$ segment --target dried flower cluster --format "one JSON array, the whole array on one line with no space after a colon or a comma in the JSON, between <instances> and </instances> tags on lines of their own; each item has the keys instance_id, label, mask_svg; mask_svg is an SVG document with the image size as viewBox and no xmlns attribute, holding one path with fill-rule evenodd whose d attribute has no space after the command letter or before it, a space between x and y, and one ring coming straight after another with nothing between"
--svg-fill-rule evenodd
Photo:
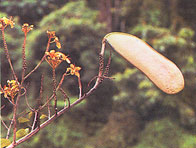
<instances>
[{"instance_id":1,"label":"dried flower cluster","mask_svg":"<svg viewBox=\"0 0 196 148\"><path fill-rule=\"evenodd\" d=\"M33 30L33 25L28 26L30 25L26 23L24 25L23 23L22 30L25 34L32 30Z\"/></svg>"},{"instance_id":2,"label":"dried flower cluster","mask_svg":"<svg viewBox=\"0 0 196 148\"><path fill-rule=\"evenodd\" d=\"M71 61L69 57L64 54L60 52L55 52L55 50L50 50L50 52L45 52L46 56L46 59L45 59L53 69L57 69L56 68L62 61L66 61L66 62L71 65L69 66L71 67L67 68L66 73L70 73L72 75L77 75L75 76L80 77L79 71L81 70L81 67L77 67L73 64L71 64ZM48 37L54 39L54 40L49 43L53 43L55 42L57 47L60 48L61 48L61 45L58 38L57 36L56 38L55 31L47 31Z\"/></svg>"},{"instance_id":3,"label":"dried flower cluster","mask_svg":"<svg viewBox=\"0 0 196 148\"><path fill-rule=\"evenodd\" d=\"M9 81L11 80L7 80L7 82L8 86L4 85L4 87L0 90L0 94L4 94L4 97L9 99L9 98L13 99L17 94L19 90L19 85L17 81L13 80Z\"/></svg>"},{"instance_id":4,"label":"dried flower cluster","mask_svg":"<svg viewBox=\"0 0 196 148\"><path fill-rule=\"evenodd\" d=\"M70 63L70 59L62 53L60 52L55 52L55 50L51 50L50 52L45 52L46 56L46 60L53 69L54 69L63 61L67 61L65 62Z\"/></svg>"},{"instance_id":5,"label":"dried flower cluster","mask_svg":"<svg viewBox=\"0 0 196 148\"><path fill-rule=\"evenodd\" d=\"M12 28L13 28L15 23L12 21L12 17L9 19L5 17L1 18L0 19L0 23L1 21L0 28L0 29L5 28L10 25L11 27Z\"/></svg>"}]
</instances>

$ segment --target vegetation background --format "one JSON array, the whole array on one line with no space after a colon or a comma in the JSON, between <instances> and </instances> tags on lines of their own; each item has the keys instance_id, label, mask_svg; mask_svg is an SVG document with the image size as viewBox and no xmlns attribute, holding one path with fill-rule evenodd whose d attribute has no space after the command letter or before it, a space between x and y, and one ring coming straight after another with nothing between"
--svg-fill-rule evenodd
<instances>
[{"instance_id":1,"label":"vegetation background","mask_svg":"<svg viewBox=\"0 0 196 148\"><path fill-rule=\"evenodd\" d=\"M16 24L14 29L6 29L6 37L15 68L19 75L21 67L21 49L23 37L20 26L24 23L34 24L35 28L28 36L27 43L27 57L29 70L33 68L42 56L43 56L47 41L46 30L54 30L59 38L62 45L62 52L71 56L75 64L82 67L81 76L84 88L87 88L88 82L98 73L98 54L100 50L102 38L108 33L112 31L119 31L129 33L137 36L146 41L158 51L176 63L183 73L185 80L185 87L183 91L175 95L168 95L162 92L153 85L143 74L113 51L110 75L116 79L112 80L106 80L98 89L95 93L82 103L65 114L53 123L41 131L30 140L20 145L19 148L34 148L38 147L57 148L67 147L72 148L196 148L196 66L195 62L196 58L196 4L195 0L0 0L0 17L7 16L13 16ZM35 105L36 99L39 95L39 91L41 75L43 72L45 76L44 86L45 96L52 93L52 80L51 69L45 61L40 68L28 79L29 87L28 97L31 103ZM5 84L7 79L11 78L8 64L3 53L3 44L0 40L1 66L1 84ZM64 88L74 101L77 96L77 78L67 79L64 83ZM7 105L1 112L3 119L8 119L12 111L11 106L8 101L2 97L1 104ZM57 80L64 70L62 65L57 68ZM1 127L1 136L4 136L5 127ZM26 108L25 103L19 107L22 111ZM64 101L60 101L58 106L62 106ZM106 49L111 49L108 45Z\"/></svg>"}]
</instances>

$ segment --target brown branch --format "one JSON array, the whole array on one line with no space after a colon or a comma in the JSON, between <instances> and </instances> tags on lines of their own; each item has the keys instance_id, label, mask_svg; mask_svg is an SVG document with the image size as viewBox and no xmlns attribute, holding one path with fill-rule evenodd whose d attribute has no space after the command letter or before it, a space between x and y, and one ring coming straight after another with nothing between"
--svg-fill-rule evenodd
<instances>
[{"instance_id":1,"label":"brown branch","mask_svg":"<svg viewBox=\"0 0 196 148\"><path fill-rule=\"evenodd\" d=\"M16 136L17 126L17 122L16 117L17 107L15 103L13 106L13 120L14 124L13 131L13 142L14 146L16 142Z\"/></svg>"},{"instance_id":2,"label":"brown branch","mask_svg":"<svg viewBox=\"0 0 196 148\"><path fill-rule=\"evenodd\" d=\"M102 72L104 71L100 71L100 67L99 69L99 73L96 81L94 85L89 91L79 98L73 103L69 106L71 107L66 107L62 109L42 124L41 123L40 128L33 129L31 132L22 138L16 141L15 146L13 143L6 148L12 148L17 145L18 145L23 142L27 140L37 133L39 130L47 126L48 125L57 118L63 114L70 109L78 104L91 94L95 91L101 82L100 83L100 79L102 75ZM105 41L103 41L102 48L100 55L103 56L105 48ZM52 94L51 99L53 96Z\"/></svg>"},{"instance_id":3,"label":"brown branch","mask_svg":"<svg viewBox=\"0 0 196 148\"><path fill-rule=\"evenodd\" d=\"M48 125L57 118L63 114L71 108L78 104L87 97L93 92L96 90L99 84L100 83L96 83L96 85L84 95L80 98L70 105L70 107L63 108L63 109L56 113L58 114L54 115L49 119L42 124L41 123L40 128L37 128L33 130L28 134L22 138L16 141L15 146L16 146L22 143L30 138L38 132L39 132L40 129L42 129ZM13 148L13 143L7 147L8 148Z\"/></svg>"}]
</instances>

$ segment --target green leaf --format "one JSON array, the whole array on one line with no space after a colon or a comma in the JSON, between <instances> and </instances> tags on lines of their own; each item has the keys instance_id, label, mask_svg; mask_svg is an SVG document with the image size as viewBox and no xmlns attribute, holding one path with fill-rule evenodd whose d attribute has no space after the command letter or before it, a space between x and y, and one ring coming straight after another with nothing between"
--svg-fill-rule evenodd
<instances>
[{"instance_id":1,"label":"green leaf","mask_svg":"<svg viewBox=\"0 0 196 148\"><path fill-rule=\"evenodd\" d=\"M148 88L152 87L152 82L151 82L148 80L144 80L140 82L138 87L139 89Z\"/></svg>"},{"instance_id":2,"label":"green leaf","mask_svg":"<svg viewBox=\"0 0 196 148\"><path fill-rule=\"evenodd\" d=\"M40 116L40 120L41 119L47 118L47 115L43 114Z\"/></svg>"},{"instance_id":3,"label":"green leaf","mask_svg":"<svg viewBox=\"0 0 196 148\"><path fill-rule=\"evenodd\" d=\"M29 132L29 128L26 128L25 131L28 135Z\"/></svg>"},{"instance_id":4,"label":"green leaf","mask_svg":"<svg viewBox=\"0 0 196 148\"><path fill-rule=\"evenodd\" d=\"M0 142L1 148L3 148L11 144L11 141L9 139L1 138L1 141Z\"/></svg>"},{"instance_id":5,"label":"green leaf","mask_svg":"<svg viewBox=\"0 0 196 148\"><path fill-rule=\"evenodd\" d=\"M159 92L155 90L151 90L151 89L147 91L145 95L146 97L155 98L159 96ZM152 101L155 99L151 100Z\"/></svg>"},{"instance_id":6,"label":"green leaf","mask_svg":"<svg viewBox=\"0 0 196 148\"><path fill-rule=\"evenodd\" d=\"M187 39L191 39L194 35L195 33L192 29L188 28L182 28L179 32L178 34L179 36Z\"/></svg>"},{"instance_id":7,"label":"green leaf","mask_svg":"<svg viewBox=\"0 0 196 148\"><path fill-rule=\"evenodd\" d=\"M32 117L33 113L32 110L30 113L29 111L28 118L30 119Z\"/></svg>"},{"instance_id":8,"label":"green leaf","mask_svg":"<svg viewBox=\"0 0 196 148\"><path fill-rule=\"evenodd\" d=\"M28 134L29 130L27 130L28 128L24 129L21 129L16 132L16 137L19 138L23 137Z\"/></svg>"},{"instance_id":9,"label":"green leaf","mask_svg":"<svg viewBox=\"0 0 196 148\"><path fill-rule=\"evenodd\" d=\"M187 60L189 65L190 64L194 64L194 57L192 55L187 57L189 58Z\"/></svg>"},{"instance_id":10,"label":"green leaf","mask_svg":"<svg viewBox=\"0 0 196 148\"><path fill-rule=\"evenodd\" d=\"M28 118L23 117L19 117L18 120L19 123L24 123L30 121Z\"/></svg>"}]
</instances>

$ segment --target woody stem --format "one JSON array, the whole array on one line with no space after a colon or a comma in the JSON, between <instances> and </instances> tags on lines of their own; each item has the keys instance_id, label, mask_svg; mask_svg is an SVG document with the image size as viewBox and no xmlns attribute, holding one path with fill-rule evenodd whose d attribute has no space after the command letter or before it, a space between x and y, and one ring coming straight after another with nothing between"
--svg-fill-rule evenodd
<instances>
[{"instance_id":1,"label":"woody stem","mask_svg":"<svg viewBox=\"0 0 196 148\"><path fill-rule=\"evenodd\" d=\"M53 91L54 101L54 105L55 115L57 115L57 103L56 90L56 79L55 68L53 68Z\"/></svg>"},{"instance_id":2,"label":"woody stem","mask_svg":"<svg viewBox=\"0 0 196 148\"><path fill-rule=\"evenodd\" d=\"M82 85L80 77L78 77L79 90L79 98L81 98L82 94Z\"/></svg>"},{"instance_id":3,"label":"woody stem","mask_svg":"<svg viewBox=\"0 0 196 148\"><path fill-rule=\"evenodd\" d=\"M1 30L2 34L2 38L4 46L4 52L5 50L6 57L10 66L12 73L16 81L18 82L18 79L14 70L11 60L8 50L7 44L5 38L4 26L3 28L2 26Z\"/></svg>"},{"instance_id":4,"label":"woody stem","mask_svg":"<svg viewBox=\"0 0 196 148\"><path fill-rule=\"evenodd\" d=\"M26 41L27 33L23 34L25 35L24 38L24 40L22 48L22 75L21 86L24 81L25 71L27 67L26 62L26 57L25 53Z\"/></svg>"},{"instance_id":5,"label":"woody stem","mask_svg":"<svg viewBox=\"0 0 196 148\"><path fill-rule=\"evenodd\" d=\"M14 112L13 117L14 126L13 131L13 142L15 146L16 140L16 134L17 128L16 117L16 113L17 109L16 104L13 104L13 114Z\"/></svg>"}]
</instances>

